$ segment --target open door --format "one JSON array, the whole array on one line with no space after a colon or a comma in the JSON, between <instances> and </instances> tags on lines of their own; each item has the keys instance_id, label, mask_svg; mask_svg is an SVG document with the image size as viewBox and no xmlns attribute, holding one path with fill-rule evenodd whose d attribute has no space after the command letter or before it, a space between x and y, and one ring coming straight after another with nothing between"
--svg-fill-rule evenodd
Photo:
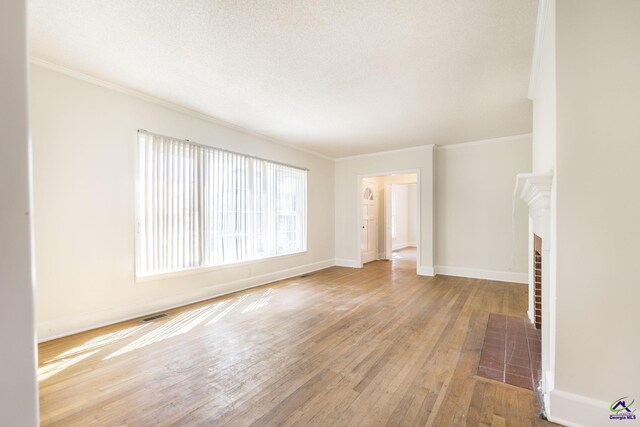
<instances>
[{"instance_id":1,"label":"open door","mask_svg":"<svg viewBox=\"0 0 640 427\"><path fill-rule=\"evenodd\" d=\"M378 196L377 185L376 181L362 180L361 202L362 204L362 245L361 249L362 253L362 264L373 261L378 258L378 234L377 211Z\"/></svg>"}]
</instances>

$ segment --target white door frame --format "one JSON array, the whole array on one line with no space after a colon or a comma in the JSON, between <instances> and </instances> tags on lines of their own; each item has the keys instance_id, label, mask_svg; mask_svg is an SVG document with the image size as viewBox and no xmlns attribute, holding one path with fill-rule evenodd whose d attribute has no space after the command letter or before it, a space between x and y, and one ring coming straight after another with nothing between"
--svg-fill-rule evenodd
<instances>
[{"instance_id":1,"label":"white door frame","mask_svg":"<svg viewBox=\"0 0 640 427\"><path fill-rule=\"evenodd\" d=\"M416 174L416 208L417 228L416 251L416 274L418 274L421 261L421 243L422 238L421 231L422 220L421 215L421 174L420 169L407 169L405 170L398 170L382 171L373 173L357 175L356 180L354 184L357 204L357 209L358 225L354 231L354 238L357 243L358 253L357 262L358 268L363 268L362 255L362 226L363 226L361 197L360 196L362 181L365 178L405 174Z\"/></svg>"}]
</instances>

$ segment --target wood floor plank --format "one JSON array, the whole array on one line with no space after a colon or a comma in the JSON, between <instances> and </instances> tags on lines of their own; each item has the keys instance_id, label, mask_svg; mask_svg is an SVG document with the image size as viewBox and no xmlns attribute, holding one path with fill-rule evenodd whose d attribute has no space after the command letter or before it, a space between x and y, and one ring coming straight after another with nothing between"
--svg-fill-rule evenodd
<instances>
[{"instance_id":1,"label":"wood floor plank","mask_svg":"<svg viewBox=\"0 0 640 427\"><path fill-rule=\"evenodd\" d=\"M401 250L393 260L369 263L362 270L336 267L168 311L169 316L146 324L138 320L117 324L44 343L39 346L39 383L42 426L282 425L388 425L549 425L539 418L539 402L535 394L475 377L489 312L524 316L527 306L526 286L445 276L423 277L415 275L415 250Z\"/></svg>"}]
</instances>

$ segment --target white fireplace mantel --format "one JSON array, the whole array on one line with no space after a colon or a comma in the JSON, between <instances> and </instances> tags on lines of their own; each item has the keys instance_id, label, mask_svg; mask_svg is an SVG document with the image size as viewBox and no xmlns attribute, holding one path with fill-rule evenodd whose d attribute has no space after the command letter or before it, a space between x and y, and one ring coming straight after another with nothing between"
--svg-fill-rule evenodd
<instances>
[{"instance_id":1,"label":"white fireplace mantel","mask_svg":"<svg viewBox=\"0 0 640 427\"><path fill-rule=\"evenodd\" d=\"M516 175L516 194L531 208L537 207L543 209L549 209L549 205L553 175L551 174L540 174L525 173Z\"/></svg>"},{"instance_id":2,"label":"white fireplace mantel","mask_svg":"<svg viewBox=\"0 0 640 427\"><path fill-rule=\"evenodd\" d=\"M549 407L549 392L554 388L555 366L555 291L550 272L555 268L551 265L551 250L554 238L551 234L551 213L553 178L553 174L541 174L523 173L516 176L515 196L521 198L528 206L529 218L529 318L533 323L534 317L534 234L542 239L542 273L541 277L542 293L542 391L547 411Z\"/></svg>"}]
</instances>

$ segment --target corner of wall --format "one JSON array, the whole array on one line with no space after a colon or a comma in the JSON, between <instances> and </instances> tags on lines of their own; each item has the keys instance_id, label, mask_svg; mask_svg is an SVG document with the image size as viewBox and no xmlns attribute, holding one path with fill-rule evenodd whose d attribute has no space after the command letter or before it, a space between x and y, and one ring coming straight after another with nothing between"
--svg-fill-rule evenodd
<instances>
[{"instance_id":1,"label":"corner of wall","mask_svg":"<svg viewBox=\"0 0 640 427\"><path fill-rule=\"evenodd\" d=\"M434 267L428 266L418 266L417 270L417 274L421 276L428 276L432 277L435 276L435 271Z\"/></svg>"},{"instance_id":2,"label":"corner of wall","mask_svg":"<svg viewBox=\"0 0 640 427\"><path fill-rule=\"evenodd\" d=\"M362 268L362 265L357 260L347 259L336 258L334 261L334 265L339 267L356 268Z\"/></svg>"},{"instance_id":3,"label":"corner of wall","mask_svg":"<svg viewBox=\"0 0 640 427\"><path fill-rule=\"evenodd\" d=\"M556 389L549 392L547 407L547 418L551 421L568 426L585 426L604 425L613 422L609 417L611 413L609 409L611 403L589 398L561 390Z\"/></svg>"}]
</instances>

